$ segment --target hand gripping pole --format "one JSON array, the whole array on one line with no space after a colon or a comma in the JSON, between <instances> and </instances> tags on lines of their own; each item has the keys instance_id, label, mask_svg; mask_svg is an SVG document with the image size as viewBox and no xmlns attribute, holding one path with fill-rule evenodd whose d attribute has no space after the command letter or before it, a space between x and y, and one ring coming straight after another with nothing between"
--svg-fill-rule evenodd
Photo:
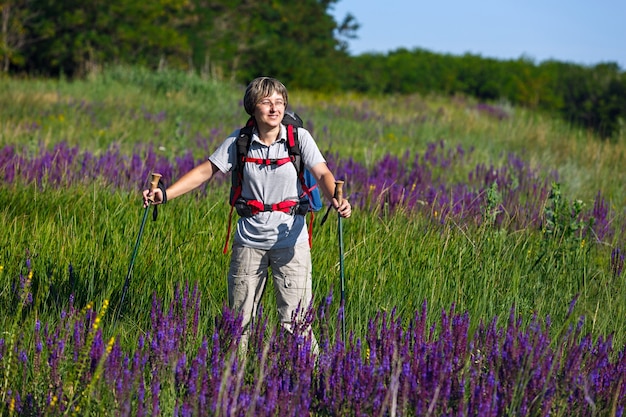
<instances>
[{"instance_id":1,"label":"hand gripping pole","mask_svg":"<svg viewBox=\"0 0 626 417\"><path fill-rule=\"evenodd\" d=\"M162 174L153 173L151 179L150 185L151 195L148 197L149 203L144 210L143 216L139 231L134 248L124 284L121 298L118 307L116 315L116 322L128 291L131 277L135 260L143 232L150 207L154 200L154 192L158 185Z\"/></svg>"}]
</instances>

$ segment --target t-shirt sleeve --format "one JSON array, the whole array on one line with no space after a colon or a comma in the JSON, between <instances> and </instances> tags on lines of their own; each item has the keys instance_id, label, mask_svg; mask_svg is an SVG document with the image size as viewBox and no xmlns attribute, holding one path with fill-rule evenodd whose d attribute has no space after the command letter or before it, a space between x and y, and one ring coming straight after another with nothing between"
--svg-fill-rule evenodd
<instances>
[{"instance_id":1,"label":"t-shirt sleeve","mask_svg":"<svg viewBox=\"0 0 626 417\"><path fill-rule=\"evenodd\" d=\"M226 173L232 170L236 160L236 141L239 131L237 130L227 137L208 159L223 173Z\"/></svg>"},{"instance_id":2,"label":"t-shirt sleeve","mask_svg":"<svg viewBox=\"0 0 626 417\"><path fill-rule=\"evenodd\" d=\"M325 163L326 161L319 148L309 131L301 127L298 131L298 137L300 145L301 155L303 161L306 168L310 169L319 163Z\"/></svg>"}]
</instances>

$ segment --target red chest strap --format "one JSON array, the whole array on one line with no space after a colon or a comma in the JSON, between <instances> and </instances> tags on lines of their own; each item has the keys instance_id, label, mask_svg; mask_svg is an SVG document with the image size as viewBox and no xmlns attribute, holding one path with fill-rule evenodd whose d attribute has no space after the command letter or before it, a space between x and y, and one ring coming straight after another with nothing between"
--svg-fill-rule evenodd
<instances>
[{"instance_id":1,"label":"red chest strap","mask_svg":"<svg viewBox=\"0 0 626 417\"><path fill-rule=\"evenodd\" d=\"M254 163L260 165L273 165L280 166L293 161L293 157L288 157L276 159L265 159L261 158L243 157L242 162Z\"/></svg>"},{"instance_id":2,"label":"red chest strap","mask_svg":"<svg viewBox=\"0 0 626 417\"><path fill-rule=\"evenodd\" d=\"M275 211L280 211L286 213L290 213L293 207L295 207L299 202L291 200L286 200L278 203L272 204L264 204L263 202L256 200L249 200L245 203L252 208L252 215L256 215L260 212Z\"/></svg>"}]
</instances>

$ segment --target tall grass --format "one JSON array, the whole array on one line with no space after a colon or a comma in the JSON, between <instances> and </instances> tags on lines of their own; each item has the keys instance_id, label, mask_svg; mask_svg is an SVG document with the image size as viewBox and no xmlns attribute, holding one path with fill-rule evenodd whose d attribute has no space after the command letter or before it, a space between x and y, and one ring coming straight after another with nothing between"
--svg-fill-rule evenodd
<instances>
[{"instance_id":1,"label":"tall grass","mask_svg":"<svg viewBox=\"0 0 626 417\"><path fill-rule=\"evenodd\" d=\"M612 144L537 114L499 104L486 104L459 97L368 97L291 91L290 103L304 118L336 172L347 180L347 192L357 208L352 218L344 222L346 294L345 310L339 306L339 266L336 219L321 227L318 216L314 225L313 250L315 307L324 307L328 294L334 294L325 318L344 316L353 341L365 344L374 318L385 312L408 326L422 308L431 326L446 311L466 312L468 334L484 332L484 325L510 326L512 310L524 326L532 326L537 317L549 317L546 332L558 343L575 316L585 316L576 334L624 346L626 331L617 318L626 316L626 290L622 284L624 199L623 138ZM3 346L17 346L19 323L53 326L67 311L85 308L88 328L97 315L94 306L110 305L94 338L105 344L114 337L115 349L136 350L139 336L154 333L154 296L165 306L176 301L181 283L196 286L203 302L197 304L198 332L185 349L191 358L205 336L209 337L225 307L228 257L221 253L226 233L228 185L224 178L159 208L157 221L147 223L133 270L129 294L123 307L118 302L143 214L140 193L152 169L163 170L169 182L210 153L221 140L245 120L241 106L242 87L218 83L182 73L154 73L116 67L85 81L7 80L0 88L0 173L7 183L0 185L0 303ZM314 332L328 335L328 343L338 342L338 320L314 320ZM274 299L270 291L264 295L264 318L276 323ZM179 393L169 391L166 403L171 410ZM21 347L37 344L27 333ZM25 306L21 295L29 293L33 301Z\"/></svg>"},{"instance_id":2,"label":"tall grass","mask_svg":"<svg viewBox=\"0 0 626 417\"><path fill-rule=\"evenodd\" d=\"M419 152L429 143L445 140L449 145L476 149L476 157L485 162L499 163L510 152L514 152L538 169L559 170L564 178L563 184L571 198L592 200L600 189L619 206L625 203L620 191L626 174L613 168L625 162L624 138L620 136L613 142L602 141L591 134L540 114L506 105L483 105L470 99L412 96L374 98L355 95L341 95L291 91L290 103L304 118L323 150L351 156L369 166L386 153L397 155ZM106 150L113 144L120 145L122 153L129 154L137 143L153 143L166 156L172 158L190 150L197 156L204 156L226 135L244 122L246 117L241 106L243 87L202 79L192 74L169 72L156 74L135 69L116 68L94 76L90 81L8 80L0 85L2 114L0 144L29 144L37 150L42 143L48 146L63 141L71 145L79 144L93 152Z\"/></svg>"},{"instance_id":3,"label":"tall grass","mask_svg":"<svg viewBox=\"0 0 626 417\"><path fill-rule=\"evenodd\" d=\"M587 242L587 247L562 249L558 240L546 244L529 229L510 234L485 228L472 230L451 223L442 228L432 224L436 211L430 217L359 212L346 226L348 235L347 268L351 280L353 311L362 305L389 308L399 304L409 311L428 297L435 311L452 303L475 308L475 317L504 313L514 301L520 308L545 305L538 313L558 311L548 290L554 270L567 279L567 286L557 282L560 309L583 288L595 294L586 310L600 310L595 295L600 291L581 284L609 275L607 250ZM330 155L357 160L371 168L383 155L424 154L431 140L442 139L449 147L460 146L473 150L462 162L447 168L460 182L480 163L497 167L512 152L518 152L546 178L556 171L565 193L591 204L600 190L618 215L623 212L622 171L614 169L623 162L624 152L621 142L610 144L539 115L515 108L481 105L462 98L331 96L307 92L291 92L291 104L304 115L321 146ZM170 159L193 155L181 171L203 157L242 120L240 105L242 88L200 79L185 73L156 74L139 70L116 68L86 81L8 80L2 89L2 145L16 147L26 158L60 143L92 151L95 157L114 147L122 157L150 145L156 157ZM47 279L83 286L79 292L85 301L113 293L123 278L141 214L136 195L127 190L109 191L105 181L87 179L76 190L25 188L19 185L2 189L6 203L2 222L8 226L3 243L6 272L14 272L24 251L43 254ZM223 300L223 277L227 259L219 254L225 227L224 189L219 187L206 198L185 198L161 210L160 221L148 226L135 271L160 277L146 287L163 291L182 276L203 281L219 295L208 299ZM320 290L327 293L336 271L335 237L331 226L315 230L315 239L322 241L313 248ZM358 293L369 296L379 294L380 301L362 302L355 298ZM405 300L404 285L414 288L414 295ZM372 311L364 311L351 317L368 317ZM183 172L171 172L171 181ZM608 323L600 329L609 332ZM145 185L137 182L136 191ZM402 295L393 295L395 287Z\"/></svg>"},{"instance_id":4,"label":"tall grass","mask_svg":"<svg viewBox=\"0 0 626 417\"><path fill-rule=\"evenodd\" d=\"M587 324L595 334L613 334L618 342L626 340L624 328L615 325L615 318L626 313L623 301L626 297L620 278L611 273L609 252L595 244L581 240L562 240L537 236L537 232L523 230L513 233L484 226L476 230L455 224L438 225L429 219L398 213L391 215L357 212L345 225L345 274L347 278L347 322L356 335L364 334L368 319L377 312L395 309L401 316L409 315L427 299L431 314L453 306L477 319L505 316L512 305L525 314L551 315L557 321L566 314L570 301L579 296L576 312L593 318ZM131 252L139 229L142 212L138 195L110 191L94 186L42 192L35 187L1 189L0 194L8 206L0 213L0 221L6 226L0 240L5 277L16 277L25 259L30 257L35 277L35 297L43 311L58 312L72 293L78 305L110 299L115 305L128 270ZM135 263L129 297L123 316L131 317L135 327L145 321L151 300L147 295L156 292L167 301L172 299L174 284L184 281L197 283L205 298L206 315L218 314L225 300L225 276L229 257L222 254L228 213L222 197L228 191L224 188L203 198L188 195L159 209L157 222L148 222ZM315 223L313 244L315 293L320 297L339 290L337 226L332 220L323 226ZM273 298L270 294L265 300L268 317L273 317ZM10 294L14 280L5 279L2 293Z\"/></svg>"}]
</instances>

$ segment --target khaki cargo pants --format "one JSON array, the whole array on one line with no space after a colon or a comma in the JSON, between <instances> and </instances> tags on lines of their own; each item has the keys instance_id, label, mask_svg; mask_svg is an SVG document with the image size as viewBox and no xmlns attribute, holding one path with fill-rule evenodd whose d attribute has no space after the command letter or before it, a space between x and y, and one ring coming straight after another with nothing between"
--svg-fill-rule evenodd
<instances>
[{"instance_id":1,"label":"khaki cargo pants","mask_svg":"<svg viewBox=\"0 0 626 417\"><path fill-rule=\"evenodd\" d=\"M312 268L310 250L308 241L289 248L265 250L244 247L237 244L233 245L228 276L228 294L229 306L237 313L242 314L243 321L242 325L244 329L240 346L240 352L246 352L248 343L250 322L256 317L258 309L268 278L268 269L271 268L279 318L282 326L291 331L292 315L298 310L299 316L296 320L301 318L309 307L312 299ZM310 331L312 352L317 354L319 349L315 337Z\"/></svg>"}]
</instances>

